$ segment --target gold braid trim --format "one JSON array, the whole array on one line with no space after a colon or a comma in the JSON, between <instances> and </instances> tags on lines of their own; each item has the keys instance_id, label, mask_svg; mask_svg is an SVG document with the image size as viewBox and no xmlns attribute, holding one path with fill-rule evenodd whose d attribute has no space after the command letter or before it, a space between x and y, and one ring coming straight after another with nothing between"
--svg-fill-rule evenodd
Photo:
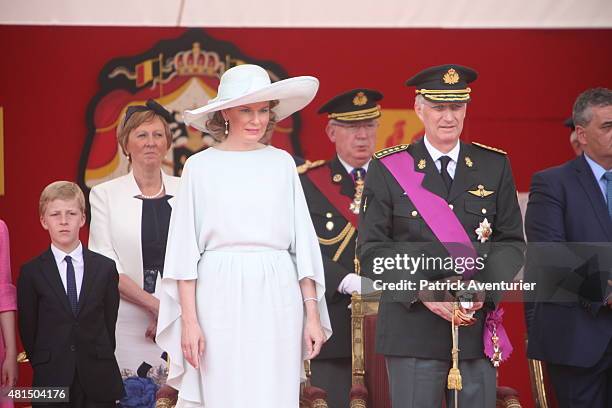
<instances>
[{"instance_id":1,"label":"gold braid trim","mask_svg":"<svg viewBox=\"0 0 612 408\"><path fill-rule=\"evenodd\" d=\"M333 119L349 116L366 115L374 112L378 112L380 111L380 107L379 105L375 106L376 107L356 111L337 113L332 113L328 114L328 118Z\"/></svg>"},{"instance_id":2,"label":"gold braid trim","mask_svg":"<svg viewBox=\"0 0 612 408\"><path fill-rule=\"evenodd\" d=\"M342 121L358 121L378 118L379 117L381 116L381 112L378 110L371 113L354 115L356 114L339 115L334 118L334 119Z\"/></svg>"},{"instance_id":3,"label":"gold braid trim","mask_svg":"<svg viewBox=\"0 0 612 408\"><path fill-rule=\"evenodd\" d=\"M373 157L377 159L380 159L388 155L402 151L408 149L409 145L407 144L399 144L401 145L397 145L382 149L374 153Z\"/></svg>"},{"instance_id":4,"label":"gold braid trim","mask_svg":"<svg viewBox=\"0 0 612 408\"><path fill-rule=\"evenodd\" d=\"M423 94L423 96L430 100L434 101L449 102L453 102L466 101L470 99L470 98L469 94L461 95L456 95L436 96L428 94Z\"/></svg>"},{"instance_id":5,"label":"gold braid trim","mask_svg":"<svg viewBox=\"0 0 612 408\"><path fill-rule=\"evenodd\" d=\"M452 90L441 90L421 89L417 89L414 93L421 94L464 94L469 93L471 92L471 88L467 87L469 88L464 89Z\"/></svg>"},{"instance_id":6,"label":"gold braid trim","mask_svg":"<svg viewBox=\"0 0 612 408\"><path fill-rule=\"evenodd\" d=\"M296 167L298 174L303 174L307 172L309 170L319 167L324 164L325 164L325 160L317 160L313 162L307 160L302 164Z\"/></svg>"},{"instance_id":7,"label":"gold braid trim","mask_svg":"<svg viewBox=\"0 0 612 408\"><path fill-rule=\"evenodd\" d=\"M335 237L330 239L326 239L319 237L318 238L320 244L325 245L334 245L336 244L345 238L345 237L349 232L352 227L351 223L347 221L347 224L341 232Z\"/></svg>"},{"instance_id":8,"label":"gold braid trim","mask_svg":"<svg viewBox=\"0 0 612 408\"><path fill-rule=\"evenodd\" d=\"M334 256L332 259L336 263L350 242L356 230L350 223L347 225L351 225L350 229L347 234L345 238L339 247Z\"/></svg>"},{"instance_id":9,"label":"gold braid trim","mask_svg":"<svg viewBox=\"0 0 612 408\"><path fill-rule=\"evenodd\" d=\"M323 245L334 245L342 241L334 255L332 259L336 263L350 242L356 231L356 230L349 221L343 229L336 237L330 239L326 239L318 237L319 243Z\"/></svg>"},{"instance_id":10,"label":"gold braid trim","mask_svg":"<svg viewBox=\"0 0 612 408\"><path fill-rule=\"evenodd\" d=\"M493 151L499 153L506 155L507 153L506 151L493 147L485 145L480 143L474 142L472 142L472 144L487 150Z\"/></svg>"}]
</instances>

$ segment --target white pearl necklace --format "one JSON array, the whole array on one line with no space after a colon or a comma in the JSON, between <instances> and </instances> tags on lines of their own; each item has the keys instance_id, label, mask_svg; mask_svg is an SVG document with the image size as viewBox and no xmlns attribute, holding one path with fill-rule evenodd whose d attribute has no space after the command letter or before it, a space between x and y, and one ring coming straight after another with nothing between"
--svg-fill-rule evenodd
<instances>
[{"instance_id":1,"label":"white pearl necklace","mask_svg":"<svg viewBox=\"0 0 612 408\"><path fill-rule=\"evenodd\" d=\"M154 195L150 196L142 194L142 191L141 193L141 197L145 199L152 199L156 198L161 195L164 189L164 186L163 181L162 181L160 190Z\"/></svg>"}]
</instances>

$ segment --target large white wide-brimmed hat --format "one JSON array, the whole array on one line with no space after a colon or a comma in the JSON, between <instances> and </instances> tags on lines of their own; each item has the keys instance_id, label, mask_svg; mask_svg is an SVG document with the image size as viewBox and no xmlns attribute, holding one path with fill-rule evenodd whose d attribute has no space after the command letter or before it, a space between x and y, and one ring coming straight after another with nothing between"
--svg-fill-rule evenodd
<instances>
[{"instance_id":1,"label":"large white wide-brimmed hat","mask_svg":"<svg viewBox=\"0 0 612 408\"><path fill-rule=\"evenodd\" d=\"M207 104L194 110L188 110L184 112L184 123L202 131L206 132L206 122L213 117L216 111L242 105L266 101L278 100L279 104L273 108L277 121L284 119L309 104L315 96L320 82L313 76L301 76L282 80L272 83L266 70L257 65L245 64L230 68L222 75L217 96L209 100Z\"/></svg>"}]
</instances>

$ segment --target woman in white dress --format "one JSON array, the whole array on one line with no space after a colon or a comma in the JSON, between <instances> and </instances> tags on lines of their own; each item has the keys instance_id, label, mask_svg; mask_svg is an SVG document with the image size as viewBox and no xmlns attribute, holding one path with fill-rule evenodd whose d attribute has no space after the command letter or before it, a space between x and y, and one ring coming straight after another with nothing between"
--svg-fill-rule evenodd
<instances>
[{"instance_id":1,"label":"woman in white dress","mask_svg":"<svg viewBox=\"0 0 612 408\"><path fill-rule=\"evenodd\" d=\"M185 113L185 122L222 140L220 144L192 156L185 163L176 204L172 216L165 261L157 339L158 344L170 354L169 384L179 390L178 407L235 408L297 408L299 404L299 384L303 369L303 360L315 357L331 332L324 295L324 276L319 246L293 160L287 152L258 143L265 133L271 131L275 123L307 105L315 97L319 82L314 77L295 77L272 84L264 68L253 65L241 65L228 70L222 77L217 97L203 107Z\"/></svg>"}]
</instances>

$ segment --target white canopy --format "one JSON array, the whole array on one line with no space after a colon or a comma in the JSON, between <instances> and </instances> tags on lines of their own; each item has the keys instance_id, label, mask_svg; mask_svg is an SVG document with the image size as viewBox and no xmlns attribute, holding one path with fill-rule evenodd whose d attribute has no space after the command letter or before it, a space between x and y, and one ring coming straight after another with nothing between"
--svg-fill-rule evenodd
<instances>
[{"instance_id":1,"label":"white canopy","mask_svg":"<svg viewBox=\"0 0 612 408\"><path fill-rule=\"evenodd\" d=\"M0 0L0 24L41 25L145 26L218 27L317 27L375 28L605 28L612 27L612 0L337 0L120 0Z\"/></svg>"}]
</instances>

